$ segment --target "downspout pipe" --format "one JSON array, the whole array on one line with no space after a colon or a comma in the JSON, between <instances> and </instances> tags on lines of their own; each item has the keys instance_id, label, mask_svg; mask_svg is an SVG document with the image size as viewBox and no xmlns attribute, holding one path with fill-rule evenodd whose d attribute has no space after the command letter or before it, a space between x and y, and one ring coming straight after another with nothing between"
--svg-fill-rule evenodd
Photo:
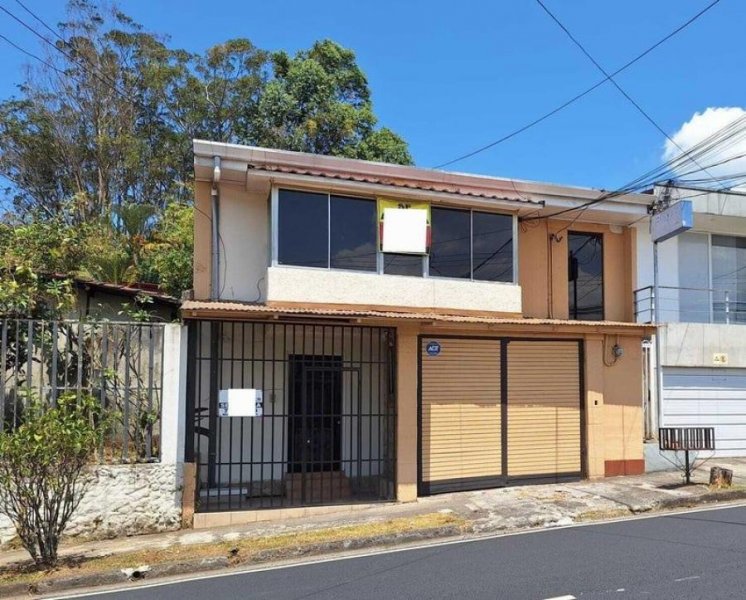
<instances>
[{"instance_id":1,"label":"downspout pipe","mask_svg":"<svg viewBox=\"0 0 746 600\"><path fill-rule=\"evenodd\" d=\"M211 300L218 300L220 296L220 255L219 232L219 186L221 174L221 160L219 156L213 156L214 162L211 195L211 219L212 227L211 244L212 248L211 259Z\"/></svg>"}]
</instances>

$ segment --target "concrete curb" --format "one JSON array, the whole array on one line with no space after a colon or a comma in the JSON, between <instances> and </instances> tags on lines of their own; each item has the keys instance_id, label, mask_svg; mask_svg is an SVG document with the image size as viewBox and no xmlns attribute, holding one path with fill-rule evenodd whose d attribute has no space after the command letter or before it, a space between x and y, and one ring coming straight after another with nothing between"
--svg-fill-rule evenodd
<instances>
[{"instance_id":1,"label":"concrete curb","mask_svg":"<svg viewBox=\"0 0 746 600\"><path fill-rule=\"evenodd\" d=\"M77 576L54 579L32 583L15 583L0 585L0 598L27 597L31 595L54 594L81 588L100 587L188 574L193 575L231 567L252 565L316 555L323 555L352 550L358 550L368 548L383 548L436 539L454 538L469 532L469 526L448 525L443 527L432 528L402 533L363 537L351 540L327 542L261 551L243 560L238 554L234 557L219 557L159 564L132 569L132 575L125 574L121 568Z\"/></svg>"},{"instance_id":2,"label":"concrete curb","mask_svg":"<svg viewBox=\"0 0 746 600\"><path fill-rule=\"evenodd\" d=\"M552 526L552 522L534 523L527 522L526 526L475 528L477 521L471 521L462 526L450 525L401 533L362 537L357 539L326 542L261 551L244 559L238 554L232 557L218 557L159 564L132 569L130 575L118 569L31 583L0 584L0 597L7 598L59 593L76 589L98 587L184 575L194 575L234 567L255 565L318 555L322 556L341 552L371 548L388 548L424 541L462 538L471 534L480 537L494 533L505 533L545 529ZM639 506L623 507L600 515L591 510L578 514L572 519L574 523L602 522L645 513L652 513L723 502L746 500L746 490L726 491L705 492L697 496L665 499Z\"/></svg>"}]
</instances>

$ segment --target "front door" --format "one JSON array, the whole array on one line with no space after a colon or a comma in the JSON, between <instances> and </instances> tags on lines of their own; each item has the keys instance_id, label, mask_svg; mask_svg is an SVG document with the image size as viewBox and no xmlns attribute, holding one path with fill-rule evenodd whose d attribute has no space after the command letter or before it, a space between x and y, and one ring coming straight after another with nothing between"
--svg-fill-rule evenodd
<instances>
[{"instance_id":1,"label":"front door","mask_svg":"<svg viewBox=\"0 0 746 600\"><path fill-rule=\"evenodd\" d=\"M293 473L302 473L332 471L339 471L341 458L342 384L342 361L340 357L324 356L295 355L290 357L289 406L288 472Z\"/></svg>"}]
</instances>

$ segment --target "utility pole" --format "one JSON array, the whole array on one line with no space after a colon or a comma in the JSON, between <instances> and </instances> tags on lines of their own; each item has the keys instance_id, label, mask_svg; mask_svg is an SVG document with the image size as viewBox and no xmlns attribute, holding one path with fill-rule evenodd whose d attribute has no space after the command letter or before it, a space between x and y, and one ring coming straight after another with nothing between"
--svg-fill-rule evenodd
<instances>
[{"instance_id":1,"label":"utility pole","mask_svg":"<svg viewBox=\"0 0 746 600\"><path fill-rule=\"evenodd\" d=\"M652 433L657 439L657 429L661 424L662 408L663 378L661 356L660 325L662 321L662 310L660 293L658 247L659 239L653 239L653 295L651 316L653 323L659 326L655 334L655 421ZM660 192L658 187L655 191L656 198L650 210L652 216L665 210L670 204L670 190L667 182Z\"/></svg>"}]
</instances>

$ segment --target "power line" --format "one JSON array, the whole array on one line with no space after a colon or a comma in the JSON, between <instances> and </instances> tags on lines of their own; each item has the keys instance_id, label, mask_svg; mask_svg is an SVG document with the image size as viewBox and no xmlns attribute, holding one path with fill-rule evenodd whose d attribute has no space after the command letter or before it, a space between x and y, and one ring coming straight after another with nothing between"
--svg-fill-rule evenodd
<instances>
[{"instance_id":1,"label":"power line","mask_svg":"<svg viewBox=\"0 0 746 600\"><path fill-rule=\"evenodd\" d=\"M52 42L27 23L6 8L0 5L0 10L9 16L44 42L67 58L70 62L75 64L82 68L87 73L97 79L106 86L134 106L133 99L117 88L112 82L107 80L95 70L90 70L57 45Z\"/></svg>"},{"instance_id":2,"label":"power line","mask_svg":"<svg viewBox=\"0 0 746 600\"><path fill-rule=\"evenodd\" d=\"M62 38L57 31L52 28L40 17L36 14L30 9L20 0L16 0L17 4L18 4L52 34L67 44L67 41Z\"/></svg>"},{"instance_id":3,"label":"power line","mask_svg":"<svg viewBox=\"0 0 746 600\"><path fill-rule=\"evenodd\" d=\"M591 62L641 114L684 155L688 154L641 106L627 93L595 58L590 53L583 45L556 16L549 9L542 0L535 0L550 17L565 33L570 39L583 53ZM702 170L707 171L692 158L692 162ZM708 171L708 175L712 175Z\"/></svg>"},{"instance_id":4,"label":"power line","mask_svg":"<svg viewBox=\"0 0 746 600\"><path fill-rule=\"evenodd\" d=\"M62 75L67 75L65 72L31 52L26 50L5 36L0 33L0 38L8 44L19 51L25 55L34 59L38 61L46 66Z\"/></svg>"},{"instance_id":5,"label":"power line","mask_svg":"<svg viewBox=\"0 0 746 600\"><path fill-rule=\"evenodd\" d=\"M458 157L435 166L434 169L439 169L461 161L483 152L500 144L524 132L554 115L590 93L646 56L651 52L686 28L717 4L721 0L713 0L710 4L667 35L612 73L592 86L568 100L541 116L494 141Z\"/></svg>"},{"instance_id":6,"label":"power line","mask_svg":"<svg viewBox=\"0 0 746 600\"><path fill-rule=\"evenodd\" d=\"M523 221L531 221L551 218L579 210L584 211L594 205L624 194L629 193L647 188L654 184L666 179L671 181L672 177L665 177L686 162L682 156L678 155L638 177L615 191L602 193L599 197L577 206L560 210L548 215L539 215L531 217L523 217ZM702 158L724 143L737 137L746 131L746 114L726 125L691 147L688 155ZM572 225L580 216L582 212L571 221L568 227Z\"/></svg>"}]
</instances>

